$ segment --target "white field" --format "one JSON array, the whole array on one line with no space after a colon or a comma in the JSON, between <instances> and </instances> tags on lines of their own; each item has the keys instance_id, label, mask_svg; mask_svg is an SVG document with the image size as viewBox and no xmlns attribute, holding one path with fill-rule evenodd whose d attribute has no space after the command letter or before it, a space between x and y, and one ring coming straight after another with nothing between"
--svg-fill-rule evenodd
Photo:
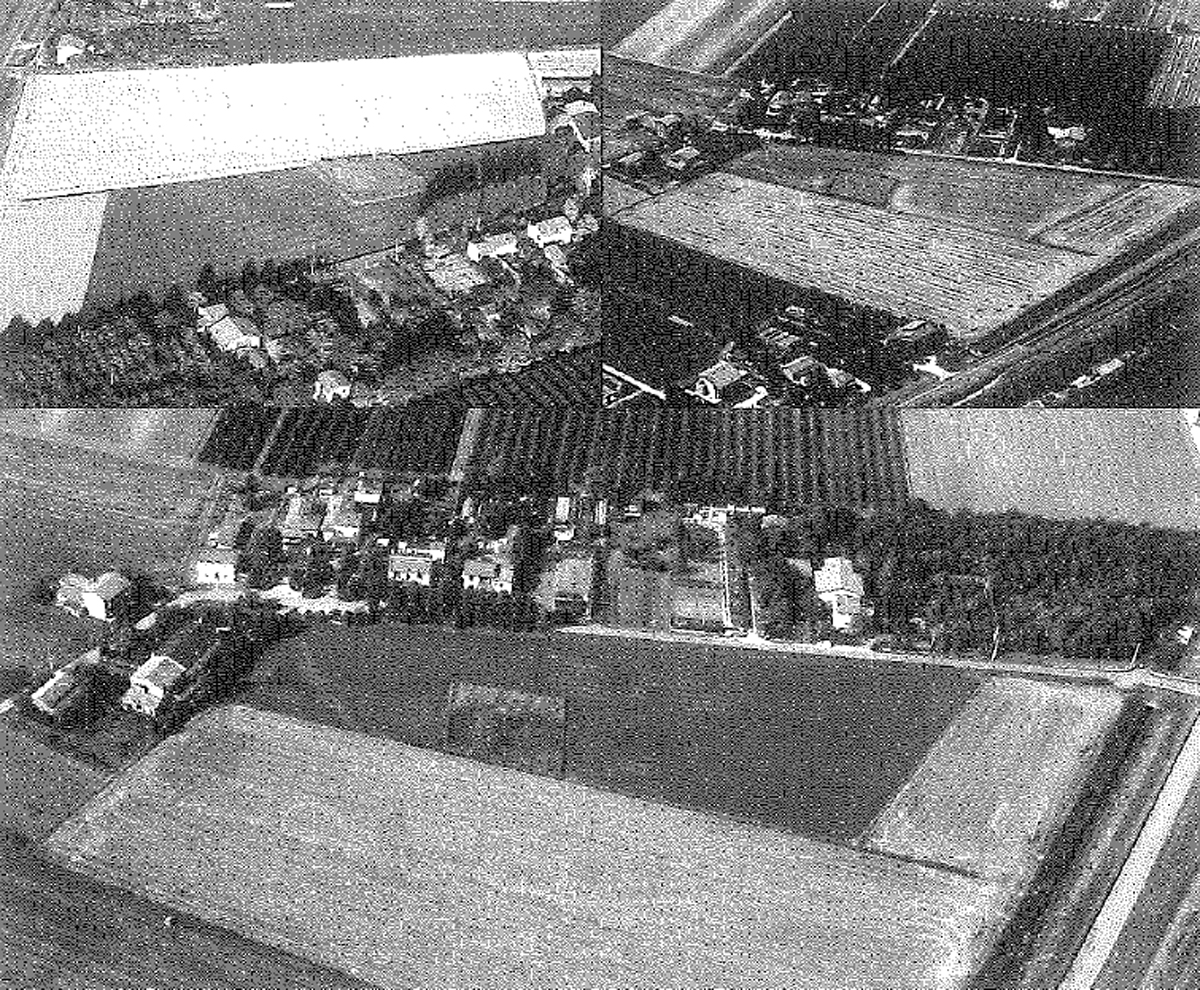
<instances>
[{"instance_id":1,"label":"white field","mask_svg":"<svg viewBox=\"0 0 1200 990\"><path fill-rule=\"evenodd\" d=\"M808 990L930 990L961 987L984 932L993 931L997 888L986 881L762 829L244 708L209 711L133 767L51 836L49 849L81 871L386 987L804 987Z\"/></svg>"},{"instance_id":2,"label":"white field","mask_svg":"<svg viewBox=\"0 0 1200 990\"><path fill-rule=\"evenodd\" d=\"M20 314L35 322L43 318L57 319L65 313L78 311L84 302L108 197L103 192L60 199L25 203L6 201L0 194L0 327L7 325L12 316Z\"/></svg>"},{"instance_id":3,"label":"white field","mask_svg":"<svg viewBox=\"0 0 1200 990\"><path fill-rule=\"evenodd\" d=\"M868 848L954 867L1015 888L1026 882L1038 864L1045 842L1056 834L1079 795L1105 737L1121 710L1121 695L1107 689L1055 685L1011 678L992 678L962 708L906 784L865 835Z\"/></svg>"},{"instance_id":4,"label":"white field","mask_svg":"<svg viewBox=\"0 0 1200 990\"><path fill-rule=\"evenodd\" d=\"M523 53L488 53L297 63L275 63L34 76L26 84L0 182L16 198L25 199L246 174L302 166L323 158L387 152L406 153L541 136L546 125L537 81Z\"/></svg>"}]
</instances>

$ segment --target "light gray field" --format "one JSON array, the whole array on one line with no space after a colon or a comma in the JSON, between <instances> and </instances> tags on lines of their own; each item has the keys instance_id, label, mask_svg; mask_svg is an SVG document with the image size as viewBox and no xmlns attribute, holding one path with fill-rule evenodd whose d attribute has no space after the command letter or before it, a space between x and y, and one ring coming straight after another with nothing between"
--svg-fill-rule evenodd
<instances>
[{"instance_id":1,"label":"light gray field","mask_svg":"<svg viewBox=\"0 0 1200 990\"><path fill-rule=\"evenodd\" d=\"M239 707L212 711L160 746L53 834L49 848L80 871L385 986L803 986L811 990L947 988L962 986L981 930L991 930L995 885L964 876L409 747Z\"/></svg>"}]
</instances>

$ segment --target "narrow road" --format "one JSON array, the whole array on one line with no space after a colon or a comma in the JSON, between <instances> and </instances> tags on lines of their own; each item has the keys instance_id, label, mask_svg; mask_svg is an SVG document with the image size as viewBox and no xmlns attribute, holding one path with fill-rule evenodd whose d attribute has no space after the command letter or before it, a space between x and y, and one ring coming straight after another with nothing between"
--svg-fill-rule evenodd
<instances>
[{"instance_id":1,"label":"narrow road","mask_svg":"<svg viewBox=\"0 0 1200 990\"><path fill-rule=\"evenodd\" d=\"M1090 990L1103 969L1132 913L1156 863L1171 833L1189 792L1200 774L1200 721L1196 721L1180 751L1147 819L1133 847L1059 990Z\"/></svg>"},{"instance_id":2,"label":"narrow road","mask_svg":"<svg viewBox=\"0 0 1200 990\"><path fill-rule=\"evenodd\" d=\"M559 631L570 634L610 636L789 653L838 659L946 667L967 670L1041 677L1088 683L1106 683L1121 689L1148 688L1200 698L1200 680L1176 675L1162 674L1142 668L1110 670L1095 667L1051 666L931 654L911 654L876 651L863 647L841 645L826 647L820 644L781 642L764 639L756 635L722 637L718 636L691 635L595 625L562 626Z\"/></svg>"}]
</instances>

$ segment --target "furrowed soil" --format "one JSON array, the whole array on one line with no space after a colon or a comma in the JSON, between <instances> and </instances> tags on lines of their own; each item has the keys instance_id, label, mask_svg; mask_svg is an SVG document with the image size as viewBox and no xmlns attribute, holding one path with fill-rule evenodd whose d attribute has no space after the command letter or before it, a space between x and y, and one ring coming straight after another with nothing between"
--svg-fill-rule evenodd
<instances>
[{"instance_id":1,"label":"furrowed soil","mask_svg":"<svg viewBox=\"0 0 1200 990\"><path fill-rule=\"evenodd\" d=\"M896 990L961 987L967 959L994 906L994 886L959 875L579 786L235 706L209 712L154 751L52 836L49 848L77 869L265 942L362 976L385 987L434 986L803 986L817 990Z\"/></svg>"}]
</instances>

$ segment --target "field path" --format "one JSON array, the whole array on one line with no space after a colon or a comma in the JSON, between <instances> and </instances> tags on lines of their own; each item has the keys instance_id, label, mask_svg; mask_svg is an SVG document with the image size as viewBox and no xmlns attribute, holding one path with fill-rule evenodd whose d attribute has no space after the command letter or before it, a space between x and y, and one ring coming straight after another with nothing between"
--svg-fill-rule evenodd
<instances>
[{"instance_id":1,"label":"field path","mask_svg":"<svg viewBox=\"0 0 1200 990\"><path fill-rule=\"evenodd\" d=\"M1200 773L1200 721L1193 727L1166 780L1155 804L1066 978L1060 985L1060 990L1090 990L1103 969L1129 918L1172 831L1189 792Z\"/></svg>"}]
</instances>

